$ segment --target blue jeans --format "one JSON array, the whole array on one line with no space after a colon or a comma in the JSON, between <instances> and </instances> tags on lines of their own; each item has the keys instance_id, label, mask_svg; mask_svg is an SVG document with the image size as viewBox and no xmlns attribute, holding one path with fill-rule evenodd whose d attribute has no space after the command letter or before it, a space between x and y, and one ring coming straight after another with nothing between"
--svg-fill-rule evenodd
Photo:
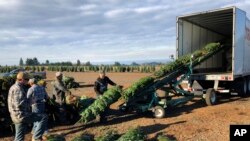
<instances>
[{"instance_id":1,"label":"blue jeans","mask_svg":"<svg viewBox=\"0 0 250 141\"><path fill-rule=\"evenodd\" d=\"M32 107L32 113L36 113L41 114L45 113L45 103L42 103L38 104L33 104Z\"/></svg>"},{"instance_id":2,"label":"blue jeans","mask_svg":"<svg viewBox=\"0 0 250 141\"><path fill-rule=\"evenodd\" d=\"M33 104L32 107L32 113L41 114L45 114L45 103L41 103L39 104ZM34 122L32 131L35 132L36 129L39 123L40 122ZM47 132L48 128L47 127L47 123L44 128L45 132Z\"/></svg>"},{"instance_id":3,"label":"blue jeans","mask_svg":"<svg viewBox=\"0 0 250 141\"><path fill-rule=\"evenodd\" d=\"M35 131L33 135L33 139L37 140L41 139L44 132L45 126L46 125L47 125L48 118L46 114L38 114L32 113L32 114L28 116L23 119L23 122L19 123L15 123L15 141L24 141L24 137L26 129L27 124L30 123L37 122L37 126Z\"/></svg>"}]
</instances>

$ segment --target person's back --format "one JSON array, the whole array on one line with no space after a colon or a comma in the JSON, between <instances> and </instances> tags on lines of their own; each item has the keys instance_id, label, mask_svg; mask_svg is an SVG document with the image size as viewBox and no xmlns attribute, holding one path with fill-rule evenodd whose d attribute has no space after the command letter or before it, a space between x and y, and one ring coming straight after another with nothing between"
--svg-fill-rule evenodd
<instances>
[{"instance_id":1,"label":"person's back","mask_svg":"<svg viewBox=\"0 0 250 141\"><path fill-rule=\"evenodd\" d=\"M35 113L44 113L45 111L45 101L48 97L48 96L44 87L34 84L28 91L27 97L29 98L32 106L32 112Z\"/></svg>"}]
</instances>

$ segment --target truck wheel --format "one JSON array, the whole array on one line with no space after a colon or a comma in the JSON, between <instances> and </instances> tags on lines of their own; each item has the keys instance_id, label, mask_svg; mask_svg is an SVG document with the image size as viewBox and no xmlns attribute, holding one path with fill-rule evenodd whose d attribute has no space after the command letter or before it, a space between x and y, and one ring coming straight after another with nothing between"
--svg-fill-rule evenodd
<instances>
[{"instance_id":1,"label":"truck wheel","mask_svg":"<svg viewBox=\"0 0 250 141\"><path fill-rule=\"evenodd\" d=\"M153 110L154 116L156 118L163 118L165 115L165 109L163 107L159 106L155 106Z\"/></svg>"},{"instance_id":2,"label":"truck wheel","mask_svg":"<svg viewBox=\"0 0 250 141\"><path fill-rule=\"evenodd\" d=\"M238 89L239 96L244 97L247 95L248 91L248 86L247 79L245 78L243 78L241 82L241 86L238 87L239 91ZM240 85L240 82L239 83Z\"/></svg>"},{"instance_id":3,"label":"truck wheel","mask_svg":"<svg viewBox=\"0 0 250 141\"><path fill-rule=\"evenodd\" d=\"M248 91L247 94L250 95L250 77L247 77L247 87Z\"/></svg>"},{"instance_id":4,"label":"truck wheel","mask_svg":"<svg viewBox=\"0 0 250 141\"><path fill-rule=\"evenodd\" d=\"M246 96L248 92L248 88L247 79L243 77L238 79L237 78L234 82L233 84L232 82L232 86L238 94L239 96L244 97Z\"/></svg>"},{"instance_id":5,"label":"truck wheel","mask_svg":"<svg viewBox=\"0 0 250 141\"><path fill-rule=\"evenodd\" d=\"M208 90L207 88L205 100L207 105L210 106L215 105L217 101L217 96L215 90L213 88L209 88Z\"/></svg>"},{"instance_id":6,"label":"truck wheel","mask_svg":"<svg viewBox=\"0 0 250 141\"><path fill-rule=\"evenodd\" d=\"M244 78L243 81L243 96L246 96L248 93L248 83L247 78Z\"/></svg>"}]
</instances>

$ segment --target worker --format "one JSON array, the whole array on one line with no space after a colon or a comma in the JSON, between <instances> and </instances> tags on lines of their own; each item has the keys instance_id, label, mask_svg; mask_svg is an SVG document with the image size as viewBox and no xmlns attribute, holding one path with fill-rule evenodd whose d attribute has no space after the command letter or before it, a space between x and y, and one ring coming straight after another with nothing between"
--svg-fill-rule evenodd
<instances>
[{"instance_id":1,"label":"worker","mask_svg":"<svg viewBox=\"0 0 250 141\"><path fill-rule=\"evenodd\" d=\"M63 74L60 72L56 72L56 80L54 81L53 88L53 95L54 95L56 99L55 100L58 104L59 105L59 109L60 119L59 119L61 123L65 123L67 122L66 119L66 114L65 110L66 98L67 95L71 95L71 92L68 90L67 89L64 85L63 80L62 82Z\"/></svg>"},{"instance_id":2,"label":"worker","mask_svg":"<svg viewBox=\"0 0 250 141\"><path fill-rule=\"evenodd\" d=\"M107 77L104 70L100 70L99 72L99 76L95 82L94 89L96 93L96 98L97 98L104 94L105 90L106 92L108 88L108 84L115 86L117 84L115 83L108 78L110 77ZM106 116L108 112L109 108L108 106L104 111L105 112L99 113L101 114L97 116L97 120L99 120L101 122L105 122L106 120Z\"/></svg>"},{"instance_id":3,"label":"worker","mask_svg":"<svg viewBox=\"0 0 250 141\"><path fill-rule=\"evenodd\" d=\"M32 140L32 141L41 140L42 140L42 136L44 132L44 127L46 126L48 118L46 114L42 114L32 113L29 109L30 106L27 98L27 94L24 90L25 87L28 83L29 78L28 74L23 72L19 72L17 75L15 84L13 84L9 90L8 99L8 107L10 114L12 120L15 126L15 141L23 141L24 139L25 132L26 126L27 124L37 122L37 127L33 135Z\"/></svg>"},{"instance_id":4,"label":"worker","mask_svg":"<svg viewBox=\"0 0 250 141\"><path fill-rule=\"evenodd\" d=\"M27 97L29 101L32 108L32 113L45 114L45 103L48 98L49 98L47 93L45 89L45 87L37 85L35 78L31 78L33 79L30 79L28 83L29 83L30 87L28 90ZM33 129L32 131L34 132L36 130L38 122L34 122ZM47 135L48 133L48 129L46 124L44 135Z\"/></svg>"},{"instance_id":5,"label":"worker","mask_svg":"<svg viewBox=\"0 0 250 141\"><path fill-rule=\"evenodd\" d=\"M108 84L115 86L117 84L115 83L108 78L110 77L107 77L104 70L100 70L99 72L99 76L95 82L94 86L95 94L96 92L96 97L97 99L100 95L104 95L103 94L108 88Z\"/></svg>"}]
</instances>

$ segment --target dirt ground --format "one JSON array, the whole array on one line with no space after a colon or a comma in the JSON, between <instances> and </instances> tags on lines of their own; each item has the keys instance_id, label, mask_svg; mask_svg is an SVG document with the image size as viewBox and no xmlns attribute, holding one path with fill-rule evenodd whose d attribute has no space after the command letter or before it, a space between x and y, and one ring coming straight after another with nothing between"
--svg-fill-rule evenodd
<instances>
[{"instance_id":1,"label":"dirt ground","mask_svg":"<svg viewBox=\"0 0 250 141\"><path fill-rule=\"evenodd\" d=\"M217 105L211 106L206 106L205 102L199 98L194 99L181 107L167 109L167 117L160 119L154 119L150 113L142 115L132 114L125 114L118 111L117 109L120 102L111 105L111 111L109 111L108 121L104 124L94 122L87 125L81 125L57 126L50 129L50 133L55 134L60 134L64 135L67 141L80 134L85 134L98 136L103 134L110 130L115 130L121 133L123 133L132 127L140 126L147 135L149 140L154 140L157 134L163 134L172 139L180 141L229 141L229 126L233 124L246 124L250 125L250 97L242 98L237 96L219 95L219 101ZM71 93L79 96L84 95L91 97L94 97L93 84L98 75L97 73L65 73L66 76L73 76L77 82L80 82L81 87L76 89L71 89ZM140 78L151 74L139 73L108 73L107 75L115 82L126 87ZM47 72L48 82L54 79L54 72ZM0 140L13 140L13 134L0 138ZM51 93L52 88L49 82L47 91ZM26 134L26 140L30 140L31 134Z\"/></svg>"}]
</instances>

